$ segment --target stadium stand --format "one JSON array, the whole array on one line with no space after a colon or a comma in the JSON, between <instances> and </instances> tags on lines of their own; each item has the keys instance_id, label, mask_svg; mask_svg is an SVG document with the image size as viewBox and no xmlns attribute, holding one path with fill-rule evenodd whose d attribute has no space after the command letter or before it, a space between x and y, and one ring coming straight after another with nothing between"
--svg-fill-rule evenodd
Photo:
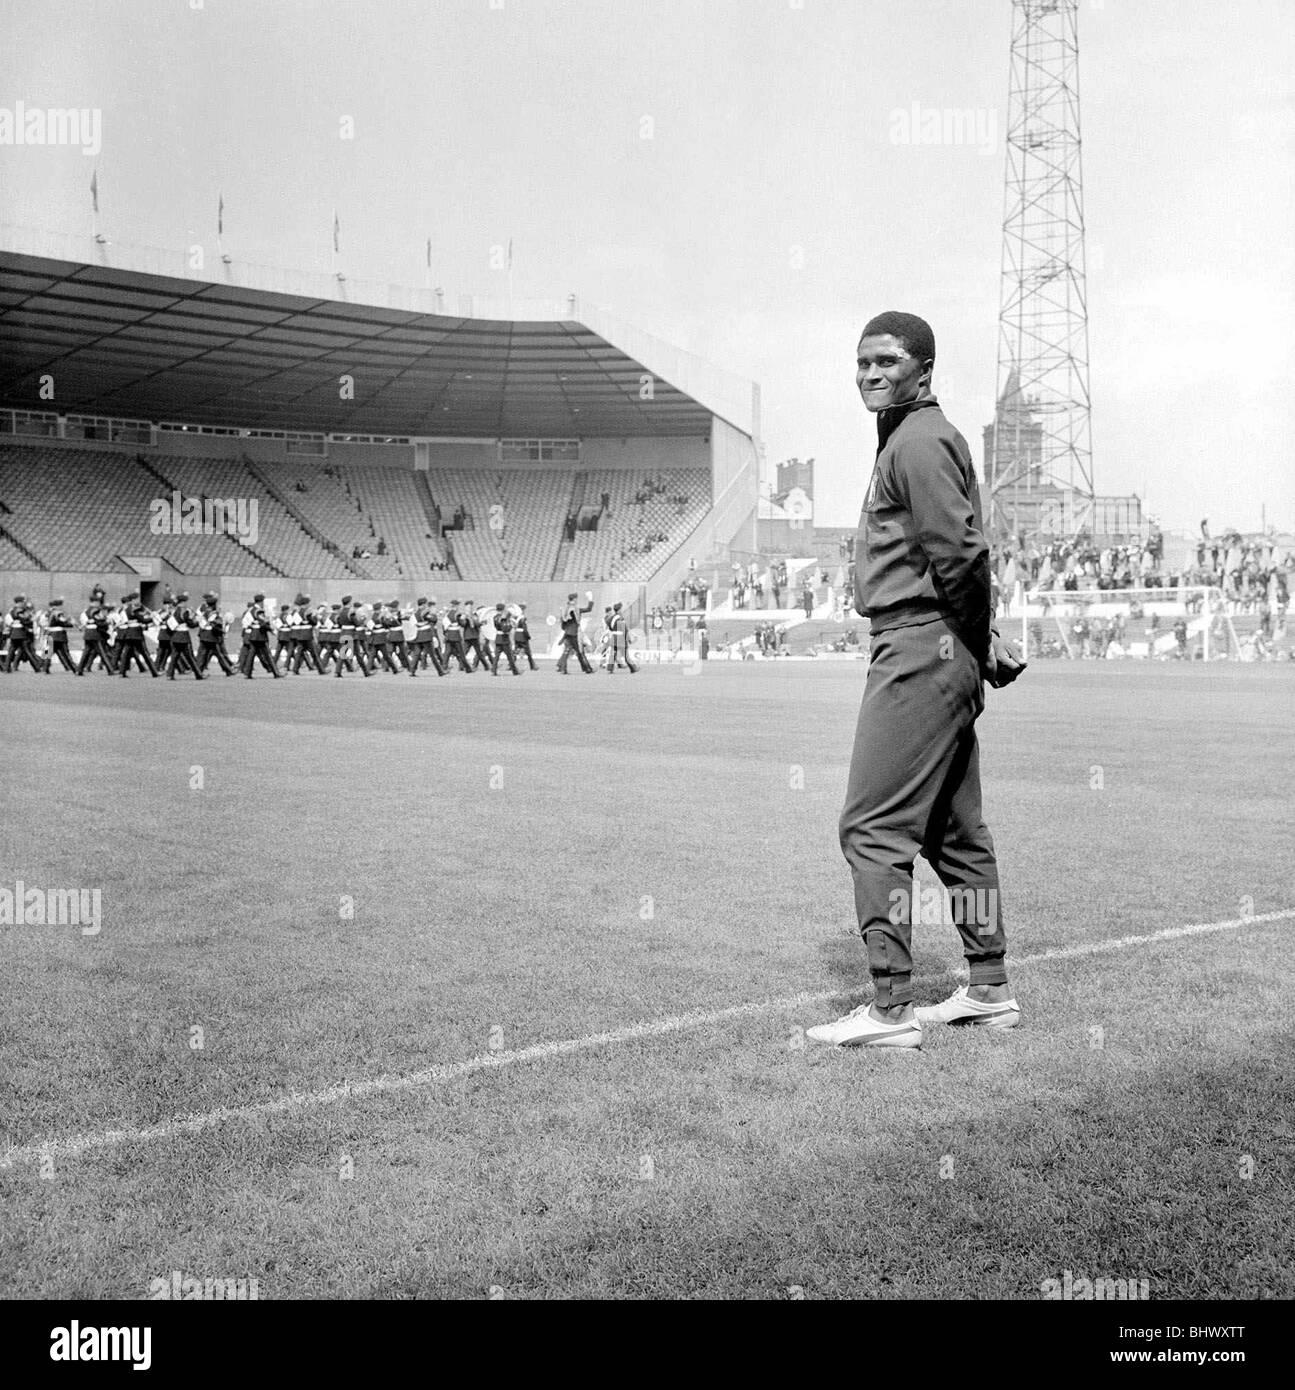
<instances>
[{"instance_id":1,"label":"stadium stand","mask_svg":"<svg viewBox=\"0 0 1295 1390\"><path fill-rule=\"evenodd\" d=\"M430 513L431 501L421 476L407 469L375 466L332 466L340 484L356 501L360 511L372 526L368 547L374 553L373 558L361 560L360 564L376 577L386 577L376 566L388 559L395 566L391 573L406 578L430 577L433 564L440 565L446 560L445 551L437 536L434 518ZM385 539L389 553L387 557L376 556L376 538Z\"/></svg>"},{"instance_id":2,"label":"stadium stand","mask_svg":"<svg viewBox=\"0 0 1295 1390\"><path fill-rule=\"evenodd\" d=\"M31 553L27 551L12 539L4 530L0 528L0 569L44 568Z\"/></svg>"},{"instance_id":3,"label":"stadium stand","mask_svg":"<svg viewBox=\"0 0 1295 1390\"><path fill-rule=\"evenodd\" d=\"M469 470L430 470L428 480L435 501L447 527L459 519L463 523L448 534L459 573L466 579L505 583L507 578L499 533L489 528L490 507L503 502L497 472L477 472Z\"/></svg>"},{"instance_id":4,"label":"stadium stand","mask_svg":"<svg viewBox=\"0 0 1295 1390\"><path fill-rule=\"evenodd\" d=\"M709 478L704 470L667 470L645 480L639 473L622 470L596 470L585 473L585 506L599 503L605 493L610 501L595 530L577 531L565 554L560 578L572 581L617 579L643 583L673 553L702 519L710 504ZM650 482L660 488L641 502L635 499L644 493ZM666 540L650 539L663 534Z\"/></svg>"},{"instance_id":5,"label":"stadium stand","mask_svg":"<svg viewBox=\"0 0 1295 1390\"><path fill-rule=\"evenodd\" d=\"M344 577L351 572L341 560L307 532L244 461L160 455L144 464L156 477L187 496L206 496L255 498L258 503L258 537L250 552L273 572L297 576ZM179 563L171 558L170 536L154 537L152 550L159 550L182 572L202 569L200 565ZM228 571L229 559L225 559L225 572L249 573L245 570Z\"/></svg>"},{"instance_id":6,"label":"stadium stand","mask_svg":"<svg viewBox=\"0 0 1295 1390\"><path fill-rule=\"evenodd\" d=\"M149 530L150 502L165 493L158 476L129 455L102 451L0 445L0 498L9 510L5 529L47 570L114 569L116 556L134 554L162 554L179 572L225 572L237 565L245 573L270 574L273 570L235 540L223 535L155 535Z\"/></svg>"},{"instance_id":7,"label":"stadium stand","mask_svg":"<svg viewBox=\"0 0 1295 1390\"><path fill-rule=\"evenodd\" d=\"M706 470L681 469L645 476L638 471L504 468L415 470L378 464L212 458L178 454L0 444L0 527L0 561L7 569L96 570L113 567L119 556L160 556L179 573L315 576L329 578L433 580L453 558L449 577L485 583L580 581L645 582L690 534L710 506L710 484ZM256 499L257 535L249 544L226 535L155 534L149 529L150 503L178 492L184 497ZM591 529L566 530L577 518Z\"/></svg>"},{"instance_id":8,"label":"stadium stand","mask_svg":"<svg viewBox=\"0 0 1295 1390\"><path fill-rule=\"evenodd\" d=\"M343 577L353 572L319 540L311 536L242 461L165 455L134 456L109 451L5 445L0 446L0 500L8 510L3 519L9 547L1 553L5 567L37 567L54 570L95 570L115 568L116 556L161 555L177 572L258 576L284 574ZM174 490L186 497L238 498L257 501L257 536L251 545L225 534L156 534L150 529L151 503L158 498L168 499Z\"/></svg>"},{"instance_id":9,"label":"stadium stand","mask_svg":"<svg viewBox=\"0 0 1295 1390\"><path fill-rule=\"evenodd\" d=\"M570 504L575 473L569 470L492 469L488 470L430 470L428 482L446 525L452 525L461 507L464 527L450 531L450 540L462 578L492 582L551 580Z\"/></svg>"},{"instance_id":10,"label":"stadium stand","mask_svg":"<svg viewBox=\"0 0 1295 1390\"><path fill-rule=\"evenodd\" d=\"M316 532L324 547L334 553L347 571L360 577L375 578L390 577L396 573L394 557L376 555L376 537L370 537L370 522L356 498L348 495L333 469L290 461L270 467L252 465L252 471L265 490L309 532ZM356 559L351 553L360 543L371 552L372 558Z\"/></svg>"},{"instance_id":11,"label":"stadium stand","mask_svg":"<svg viewBox=\"0 0 1295 1390\"><path fill-rule=\"evenodd\" d=\"M504 503L501 543L505 569L511 577L547 579L552 577L572 490L572 473L553 470L534 472L517 470L501 473L501 487Z\"/></svg>"}]
</instances>

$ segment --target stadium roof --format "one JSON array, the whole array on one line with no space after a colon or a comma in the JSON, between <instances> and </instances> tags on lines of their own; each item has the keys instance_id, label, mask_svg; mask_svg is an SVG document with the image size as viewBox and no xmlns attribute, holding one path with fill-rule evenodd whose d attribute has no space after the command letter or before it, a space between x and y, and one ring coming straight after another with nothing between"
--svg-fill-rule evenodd
<instances>
[{"instance_id":1,"label":"stadium roof","mask_svg":"<svg viewBox=\"0 0 1295 1390\"><path fill-rule=\"evenodd\" d=\"M385 307L0 250L0 406L220 426L347 434L476 437L703 435L710 433L712 409L574 318L534 321L498 320ZM40 398L41 376L53 377L54 400ZM342 399L342 377L353 378L354 399ZM644 376L652 378L651 399L641 398Z\"/></svg>"}]
</instances>

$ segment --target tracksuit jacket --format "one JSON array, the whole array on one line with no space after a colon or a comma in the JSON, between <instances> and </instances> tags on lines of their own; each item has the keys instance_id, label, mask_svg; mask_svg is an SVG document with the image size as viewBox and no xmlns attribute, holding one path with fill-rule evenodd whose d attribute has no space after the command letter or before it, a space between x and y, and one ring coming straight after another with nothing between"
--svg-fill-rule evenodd
<instances>
[{"instance_id":1,"label":"tracksuit jacket","mask_svg":"<svg viewBox=\"0 0 1295 1390\"><path fill-rule=\"evenodd\" d=\"M966 440L945 418L934 396L878 412L878 452L859 523L855 548L855 607L875 632L945 619L983 666L990 648L991 614L989 547L984 536L979 490Z\"/></svg>"}]
</instances>

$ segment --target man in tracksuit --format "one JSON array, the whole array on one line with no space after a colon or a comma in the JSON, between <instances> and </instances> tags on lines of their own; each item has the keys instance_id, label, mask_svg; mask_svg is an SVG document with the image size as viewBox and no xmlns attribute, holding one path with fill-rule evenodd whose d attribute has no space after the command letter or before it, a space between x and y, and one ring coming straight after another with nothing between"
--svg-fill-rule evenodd
<instances>
[{"instance_id":1,"label":"man in tracksuit","mask_svg":"<svg viewBox=\"0 0 1295 1390\"><path fill-rule=\"evenodd\" d=\"M878 450L856 537L855 608L871 622L871 656L838 836L853 877L857 922L866 943L875 997L838 1021L806 1030L812 1040L844 1045L920 1047L923 1023L1013 1027L1021 1014L1008 986L994 844L983 819L975 722L984 707L983 682L1004 686L1024 669L1018 651L991 627L989 549L983 534L977 485L966 440L947 421L930 389L936 344L928 324L913 315L890 312L869 321L858 344L856 381L866 408L878 416ZM915 1011L911 956L913 863L921 852L950 893L952 913L970 968L970 983L942 1003Z\"/></svg>"}]
</instances>

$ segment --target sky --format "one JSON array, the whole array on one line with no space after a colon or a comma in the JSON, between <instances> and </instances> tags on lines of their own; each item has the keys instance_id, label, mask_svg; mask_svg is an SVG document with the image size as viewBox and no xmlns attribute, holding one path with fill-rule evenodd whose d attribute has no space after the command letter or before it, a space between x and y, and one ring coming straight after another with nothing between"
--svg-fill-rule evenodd
<instances>
[{"instance_id":1,"label":"sky","mask_svg":"<svg viewBox=\"0 0 1295 1390\"><path fill-rule=\"evenodd\" d=\"M883 308L921 313L936 329L935 393L982 465L981 429L994 415L1011 4L1003 0L484 0L45 0L0 14L0 106L101 109L101 150L0 145L0 221L90 236L90 172L98 177L101 231L114 241L175 248L214 243L217 199L224 196L226 254L295 270L331 271L335 208L347 275L422 286L430 236L434 279L448 294L504 295L507 272L492 266L491 248L513 242L513 291L519 299L577 296L760 384L767 472L786 457L815 458L816 521L829 526L856 522L876 438L854 388L854 348L863 322ZM1100 494L1137 492L1164 527L1295 527L1295 196L1295 5L1286 0L1078 0L1094 479ZM904 144L896 114L918 109L975 113L962 142Z\"/></svg>"}]
</instances>

